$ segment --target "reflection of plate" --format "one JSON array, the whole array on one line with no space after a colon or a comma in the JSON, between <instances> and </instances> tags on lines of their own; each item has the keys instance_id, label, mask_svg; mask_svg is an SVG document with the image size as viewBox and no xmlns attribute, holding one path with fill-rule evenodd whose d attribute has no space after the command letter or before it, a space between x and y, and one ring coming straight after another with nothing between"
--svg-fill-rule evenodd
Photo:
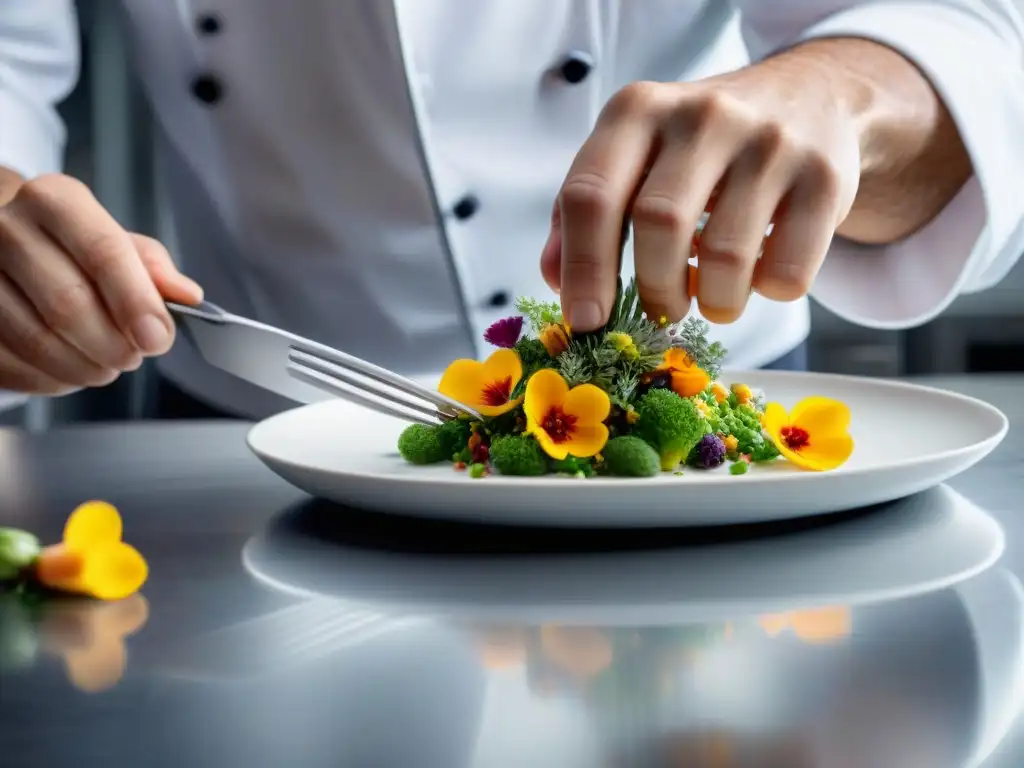
<instances>
[{"instance_id":1,"label":"reflection of plate","mask_svg":"<svg viewBox=\"0 0 1024 768\"><path fill-rule=\"evenodd\" d=\"M631 625L709 622L839 602L850 605L925 592L961 581L993 564L1005 547L1002 531L994 520L948 487L942 486L883 508L782 535L713 541L707 532L644 534L655 541L642 547L624 533L610 534L618 552L585 551L585 533L563 534L574 552L557 552L557 533L415 520L395 521L385 516L340 512L329 503L315 502L295 509L248 543L242 559L257 579L289 593L338 597L370 610L422 615L452 615L466 620Z\"/></svg>"},{"instance_id":2,"label":"reflection of plate","mask_svg":"<svg viewBox=\"0 0 1024 768\"><path fill-rule=\"evenodd\" d=\"M781 372L755 372L729 376L764 390L770 399L789 407L805 396L824 394L850 405L857 448L851 460L839 470L824 473L804 472L783 461L736 478L724 470L638 479L606 478L583 481L555 477L537 478L490 477L477 481L446 466L416 467L405 464L396 453L396 438L405 425L397 420L338 400L320 403L281 413L255 426L248 435L249 446L271 470L312 495L361 508L431 517L511 524L620 527L725 524L798 517L865 506L903 497L936 485L968 468L997 446L1007 430L1006 418L992 406L958 394L881 380Z\"/></svg>"}]
</instances>

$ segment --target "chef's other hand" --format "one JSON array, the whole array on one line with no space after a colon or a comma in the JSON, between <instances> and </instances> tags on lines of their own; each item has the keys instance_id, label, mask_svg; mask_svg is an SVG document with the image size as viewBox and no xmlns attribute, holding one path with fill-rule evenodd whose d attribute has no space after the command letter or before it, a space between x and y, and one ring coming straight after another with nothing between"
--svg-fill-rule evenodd
<instances>
[{"instance_id":1,"label":"chef's other hand","mask_svg":"<svg viewBox=\"0 0 1024 768\"><path fill-rule=\"evenodd\" d=\"M82 182L64 175L48 175L23 183L0 209L0 389L40 394L61 394L82 387L107 385L123 372L139 368L144 357L165 353L173 343L174 326L161 297L193 304L201 299L201 288L177 271L164 247L154 240L126 232L100 204Z\"/></svg>"},{"instance_id":2,"label":"chef's other hand","mask_svg":"<svg viewBox=\"0 0 1024 768\"><path fill-rule=\"evenodd\" d=\"M841 98L821 74L795 67L783 57L696 83L633 83L614 95L600 114L593 132L576 157L554 205L551 234L542 257L542 270L548 283L561 294L563 310L574 330L590 331L606 323L615 294L622 222L629 217L633 224L635 272L642 303L649 316L677 321L687 314L694 295L702 314L713 323L732 323L743 313L752 290L775 301L793 301L808 293L836 230L852 209L860 174L860 135ZM688 263L698 222L706 209L711 214L699 240L697 286L688 285Z\"/></svg>"}]
</instances>

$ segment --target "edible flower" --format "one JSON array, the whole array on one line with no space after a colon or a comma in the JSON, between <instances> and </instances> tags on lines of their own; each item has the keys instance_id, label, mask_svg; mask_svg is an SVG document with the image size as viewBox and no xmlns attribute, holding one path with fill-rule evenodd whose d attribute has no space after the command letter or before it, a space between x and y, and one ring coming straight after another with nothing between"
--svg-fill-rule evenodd
<instances>
[{"instance_id":1,"label":"edible flower","mask_svg":"<svg viewBox=\"0 0 1024 768\"><path fill-rule=\"evenodd\" d=\"M450 364L443 374L438 389L440 393L476 410L483 416L494 417L512 410L521 402L521 398L513 399L511 395L522 376L523 370L519 356L514 350L502 348L495 351L483 362L470 359L459 359Z\"/></svg>"},{"instance_id":2,"label":"edible flower","mask_svg":"<svg viewBox=\"0 0 1024 768\"><path fill-rule=\"evenodd\" d=\"M633 339L629 334L622 332L609 332L606 337L612 345L621 355L625 360L636 360L639 356L639 352Z\"/></svg>"},{"instance_id":3,"label":"edible flower","mask_svg":"<svg viewBox=\"0 0 1024 768\"><path fill-rule=\"evenodd\" d=\"M485 341L499 348L514 348L521 336L525 319L521 316L513 316L496 321L485 331L484 336Z\"/></svg>"},{"instance_id":4,"label":"edible flower","mask_svg":"<svg viewBox=\"0 0 1024 768\"><path fill-rule=\"evenodd\" d=\"M766 406L763 418L763 426L785 458L802 468L815 471L828 471L839 467L848 460L854 450L854 442L848 431L850 420L850 409L841 402L824 397L815 396L799 401L789 414L779 403L770 403Z\"/></svg>"},{"instance_id":5,"label":"edible flower","mask_svg":"<svg viewBox=\"0 0 1024 768\"><path fill-rule=\"evenodd\" d=\"M706 389L710 382L707 372L700 368L682 348L672 347L665 351L662 362L656 370L669 373L671 380L671 389L682 397L691 397L700 393Z\"/></svg>"},{"instance_id":6,"label":"edible flower","mask_svg":"<svg viewBox=\"0 0 1024 768\"><path fill-rule=\"evenodd\" d=\"M569 333L562 324L552 323L544 327L539 334L539 338L545 349L551 358L556 358L568 349L569 345Z\"/></svg>"},{"instance_id":7,"label":"edible flower","mask_svg":"<svg viewBox=\"0 0 1024 768\"><path fill-rule=\"evenodd\" d=\"M600 452L608 441L609 433L604 421L609 415L611 406L608 394L593 384L583 384L570 389L560 374L552 369L542 369L531 376L526 386L524 409L527 420L526 432L532 435L550 457L560 461L570 454L579 458L591 457Z\"/></svg>"},{"instance_id":8,"label":"edible flower","mask_svg":"<svg viewBox=\"0 0 1024 768\"><path fill-rule=\"evenodd\" d=\"M712 386L711 390L716 402L720 404L727 400L729 396L729 391L725 386L718 382L715 382Z\"/></svg>"},{"instance_id":9,"label":"edible flower","mask_svg":"<svg viewBox=\"0 0 1024 768\"><path fill-rule=\"evenodd\" d=\"M753 394L749 386L741 383L732 384L732 391L736 396L738 404L749 404L753 399Z\"/></svg>"},{"instance_id":10,"label":"edible flower","mask_svg":"<svg viewBox=\"0 0 1024 768\"><path fill-rule=\"evenodd\" d=\"M62 543L43 548L34 564L35 579L45 587L62 592L84 595L103 600L120 600L135 594L148 579L148 565L140 553L122 540L123 526L120 514L113 505L100 501L90 501L79 506L72 512L65 525Z\"/></svg>"}]
</instances>

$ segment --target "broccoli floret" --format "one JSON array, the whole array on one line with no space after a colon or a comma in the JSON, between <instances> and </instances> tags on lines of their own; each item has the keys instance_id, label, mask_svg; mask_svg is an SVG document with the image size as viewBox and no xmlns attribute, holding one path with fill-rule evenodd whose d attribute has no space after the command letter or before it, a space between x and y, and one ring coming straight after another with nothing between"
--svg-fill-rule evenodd
<instances>
[{"instance_id":1,"label":"broccoli floret","mask_svg":"<svg viewBox=\"0 0 1024 768\"><path fill-rule=\"evenodd\" d=\"M398 449L402 457L411 464L424 465L437 463L451 459L452 451L448 450L446 442L441 432L442 427L437 427L424 424L412 424L403 431L398 440Z\"/></svg>"},{"instance_id":2,"label":"broccoli floret","mask_svg":"<svg viewBox=\"0 0 1024 768\"><path fill-rule=\"evenodd\" d=\"M455 454L466 447L471 431L471 425L469 421L462 419L456 419L446 422L438 428L438 438L442 443L446 459L452 459Z\"/></svg>"},{"instance_id":3,"label":"broccoli floret","mask_svg":"<svg viewBox=\"0 0 1024 768\"><path fill-rule=\"evenodd\" d=\"M657 475L661 468L659 455L648 443L636 436L621 436L613 439L608 442L602 452L605 464L610 474L619 476L638 477L648 477Z\"/></svg>"},{"instance_id":4,"label":"broccoli floret","mask_svg":"<svg viewBox=\"0 0 1024 768\"><path fill-rule=\"evenodd\" d=\"M778 458L780 453L774 442L770 439L766 439L762 438L761 444L753 448L749 453L751 460L758 463L772 461Z\"/></svg>"},{"instance_id":5,"label":"broccoli floret","mask_svg":"<svg viewBox=\"0 0 1024 768\"><path fill-rule=\"evenodd\" d=\"M535 439L527 435L496 436L491 442L489 454L492 463L497 471L504 475L535 476L547 474L548 470L548 464L546 456L540 446Z\"/></svg>"},{"instance_id":6,"label":"broccoli floret","mask_svg":"<svg viewBox=\"0 0 1024 768\"><path fill-rule=\"evenodd\" d=\"M705 433L706 422L693 401L679 396L670 390L654 389L645 394L637 403L636 408L639 419L634 427L633 433L651 445L659 453L662 470L668 471L678 467Z\"/></svg>"}]
</instances>

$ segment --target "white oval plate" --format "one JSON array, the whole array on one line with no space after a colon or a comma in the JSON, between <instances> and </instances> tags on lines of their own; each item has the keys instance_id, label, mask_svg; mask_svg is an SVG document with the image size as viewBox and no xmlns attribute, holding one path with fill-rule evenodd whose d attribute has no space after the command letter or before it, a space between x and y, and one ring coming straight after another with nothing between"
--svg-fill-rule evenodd
<instances>
[{"instance_id":1,"label":"white oval plate","mask_svg":"<svg viewBox=\"0 0 1024 768\"><path fill-rule=\"evenodd\" d=\"M612 552L514 554L500 557L463 554L409 553L383 535L372 548L359 543L362 524L353 522L354 541L347 541L345 521L324 532L318 527L330 521L322 511L292 513L274 521L243 548L243 565L254 578L283 593L306 598L334 598L354 609L400 617L443 617L469 621L585 624L623 626L711 623L762 614L841 604L849 607L912 597L959 584L991 568L1005 552L1005 536L998 522L948 486L941 486L868 512L784 535L634 549ZM501 539L503 531L489 527L478 538ZM462 538L474 536L463 528Z\"/></svg>"},{"instance_id":2,"label":"white oval plate","mask_svg":"<svg viewBox=\"0 0 1024 768\"><path fill-rule=\"evenodd\" d=\"M316 497L375 511L489 523L584 527L688 526L760 522L842 511L901 498L939 484L977 463L1001 442L1009 426L1006 418L996 407L963 395L907 383L825 374L762 371L726 373L722 380L743 382L765 391L767 399L790 407L806 396L821 395L844 401L851 408L855 453L843 468L823 473L804 471L782 460L735 477L724 467L713 471L687 470L680 476L669 473L653 478L596 478L585 480L560 477L522 478L495 475L476 480L448 465L421 467L406 464L397 453L396 442L406 423L341 400L322 402L278 414L252 427L247 445L274 473Z\"/></svg>"}]
</instances>

